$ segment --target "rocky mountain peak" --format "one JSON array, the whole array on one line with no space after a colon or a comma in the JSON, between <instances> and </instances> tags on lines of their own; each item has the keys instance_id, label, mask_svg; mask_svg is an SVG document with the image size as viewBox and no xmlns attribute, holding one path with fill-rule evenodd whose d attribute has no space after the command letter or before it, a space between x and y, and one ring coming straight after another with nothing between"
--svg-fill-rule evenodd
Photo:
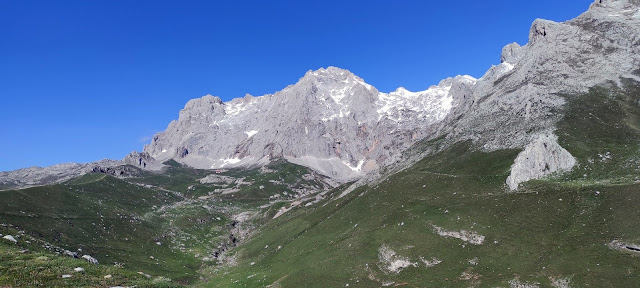
<instances>
[{"instance_id":1,"label":"rocky mountain peak","mask_svg":"<svg viewBox=\"0 0 640 288\"><path fill-rule=\"evenodd\" d=\"M596 0L590 5L590 10L604 9L613 10L626 10L631 9L637 11L640 4L640 0Z\"/></svg>"},{"instance_id":2,"label":"rocky mountain peak","mask_svg":"<svg viewBox=\"0 0 640 288\"><path fill-rule=\"evenodd\" d=\"M190 100L186 103L185 107L181 110L179 114L181 119L185 119L186 120L196 118L205 118L218 115L225 115L224 102L218 97L210 95L206 95L202 97Z\"/></svg>"},{"instance_id":3,"label":"rocky mountain peak","mask_svg":"<svg viewBox=\"0 0 640 288\"><path fill-rule=\"evenodd\" d=\"M325 93L333 94L335 95L334 100L338 100L348 95L342 95L351 90L363 88L377 95L377 90L372 86L368 84L361 78L357 76L348 70L331 66L327 68L323 68L313 71L308 71L305 75L295 86L301 86L310 85L318 90L319 94Z\"/></svg>"},{"instance_id":4,"label":"rocky mountain peak","mask_svg":"<svg viewBox=\"0 0 640 288\"><path fill-rule=\"evenodd\" d=\"M522 57L523 56L526 49L525 49L517 43L514 42L503 47L501 55L501 63L505 63L514 64L518 62Z\"/></svg>"},{"instance_id":5,"label":"rocky mountain peak","mask_svg":"<svg viewBox=\"0 0 640 288\"><path fill-rule=\"evenodd\" d=\"M309 70L303 78L329 78L339 80L343 80L347 78L358 77L348 70L332 66L325 68L320 68L316 70Z\"/></svg>"},{"instance_id":6,"label":"rocky mountain peak","mask_svg":"<svg viewBox=\"0 0 640 288\"><path fill-rule=\"evenodd\" d=\"M400 152L425 135L424 127L442 120L449 112L459 93L469 94L467 90L475 84L476 79L469 76L460 76L443 80L440 84L420 92L411 92L403 88L391 93L382 93L359 77L347 70L334 67L328 67L308 72L296 83L276 93L257 97L249 95L223 103L220 99L209 95L190 101L180 113L179 119L170 123L166 131L158 133L144 151L160 163L170 159L198 168L215 168L258 165L279 158L284 158L294 163L307 166L336 179L351 179L400 157Z\"/></svg>"}]
</instances>

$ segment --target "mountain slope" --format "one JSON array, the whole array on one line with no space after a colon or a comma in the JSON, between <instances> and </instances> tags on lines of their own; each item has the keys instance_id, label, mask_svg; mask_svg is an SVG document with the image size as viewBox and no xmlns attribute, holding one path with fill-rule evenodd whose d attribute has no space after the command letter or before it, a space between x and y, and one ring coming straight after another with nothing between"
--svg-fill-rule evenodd
<instances>
[{"instance_id":1,"label":"mountain slope","mask_svg":"<svg viewBox=\"0 0 640 288\"><path fill-rule=\"evenodd\" d=\"M338 193L310 208L300 208L263 226L253 239L238 248L239 266L213 271L202 287L344 287L406 286L411 287L637 287L640 283L637 261L640 234L635 227L640 215L635 204L640 198L637 176L640 136L635 119L640 115L640 82L624 79L625 90L597 88L587 93L563 96L566 102L558 127L559 142L574 155L581 165L572 172L523 184L518 193L510 193L503 183L519 150L505 149L486 152L476 150L470 141L461 142L423 159L411 167L377 182L363 186L339 199ZM445 145L440 138L427 144L434 146Z\"/></svg>"}]
</instances>

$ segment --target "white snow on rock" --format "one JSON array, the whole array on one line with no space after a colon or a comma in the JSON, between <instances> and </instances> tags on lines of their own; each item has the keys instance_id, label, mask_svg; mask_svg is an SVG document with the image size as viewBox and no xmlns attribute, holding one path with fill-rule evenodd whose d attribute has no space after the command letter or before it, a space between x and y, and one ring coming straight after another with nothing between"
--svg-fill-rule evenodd
<instances>
[{"instance_id":1,"label":"white snow on rock","mask_svg":"<svg viewBox=\"0 0 640 288\"><path fill-rule=\"evenodd\" d=\"M78 267L74 268L74 271L77 272L84 272L85 270L85 269L81 267Z\"/></svg>"},{"instance_id":2,"label":"white snow on rock","mask_svg":"<svg viewBox=\"0 0 640 288\"><path fill-rule=\"evenodd\" d=\"M234 158L230 158L228 159L220 159L221 162L222 160L222 164L217 167L218 168L222 168L227 165L230 164L236 164L240 162L241 160L242 159ZM214 165L210 168L216 168L215 165Z\"/></svg>"},{"instance_id":3,"label":"white snow on rock","mask_svg":"<svg viewBox=\"0 0 640 288\"><path fill-rule=\"evenodd\" d=\"M70 278L73 276L69 274L65 274L60 277L64 279L66 278Z\"/></svg>"},{"instance_id":4,"label":"white snow on rock","mask_svg":"<svg viewBox=\"0 0 640 288\"><path fill-rule=\"evenodd\" d=\"M463 230L461 231L453 231L444 229L444 228L433 225L434 232L441 236L449 238L456 238L475 245L479 245L484 244L485 236L477 234L476 232Z\"/></svg>"},{"instance_id":5,"label":"white snow on rock","mask_svg":"<svg viewBox=\"0 0 640 288\"><path fill-rule=\"evenodd\" d=\"M243 133L247 134L247 138L250 138L259 132L258 130L250 130L252 131L247 131Z\"/></svg>"},{"instance_id":6,"label":"white snow on rock","mask_svg":"<svg viewBox=\"0 0 640 288\"><path fill-rule=\"evenodd\" d=\"M411 262L409 258L401 256L396 254L396 252L386 245L382 245L378 251L379 262L379 266L382 271L386 273L391 273L396 274L400 272L404 269L410 266L417 267L418 265L417 263Z\"/></svg>"},{"instance_id":7,"label":"white snow on rock","mask_svg":"<svg viewBox=\"0 0 640 288\"><path fill-rule=\"evenodd\" d=\"M525 148L516 158L511 168L511 173L506 182L510 190L514 191L518 189L519 184L534 179L538 179L559 171L568 171L572 169L576 163L575 158L565 149L560 146L557 141L557 136L551 133L539 135L529 144Z\"/></svg>"},{"instance_id":8,"label":"white snow on rock","mask_svg":"<svg viewBox=\"0 0 640 288\"><path fill-rule=\"evenodd\" d=\"M398 122L410 120L411 119L405 119L407 111L411 111L415 114L413 117L419 119L427 120L427 122L436 122L442 120L449 112L453 106L453 98L450 92L452 87L455 82L463 82L469 85L474 85L477 80L470 76L466 75L446 79L424 91L412 92L402 87L390 93L380 93L378 97L379 99L376 103L379 116L378 120L385 118ZM405 118L401 117L405 114Z\"/></svg>"},{"instance_id":9,"label":"white snow on rock","mask_svg":"<svg viewBox=\"0 0 640 288\"><path fill-rule=\"evenodd\" d=\"M355 172L361 172L362 168L362 164L363 165L365 161L364 159L359 161L357 166L355 167L354 167L349 163L345 161L342 162L352 170Z\"/></svg>"},{"instance_id":10,"label":"white snow on rock","mask_svg":"<svg viewBox=\"0 0 640 288\"><path fill-rule=\"evenodd\" d=\"M3 237L2 238L10 241L14 243L17 243L17 240L11 235L7 235Z\"/></svg>"}]
</instances>

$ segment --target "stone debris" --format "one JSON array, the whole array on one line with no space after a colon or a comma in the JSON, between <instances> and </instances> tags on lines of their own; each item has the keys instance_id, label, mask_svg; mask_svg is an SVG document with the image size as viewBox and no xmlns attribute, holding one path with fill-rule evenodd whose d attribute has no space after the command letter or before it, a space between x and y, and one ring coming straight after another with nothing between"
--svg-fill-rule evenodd
<instances>
[{"instance_id":1,"label":"stone debris","mask_svg":"<svg viewBox=\"0 0 640 288\"><path fill-rule=\"evenodd\" d=\"M444 228L432 225L434 232L441 236L449 238L456 238L464 241L474 245L479 245L484 244L485 236L477 234L476 232L463 230L461 231L453 231L444 229Z\"/></svg>"},{"instance_id":2,"label":"stone debris","mask_svg":"<svg viewBox=\"0 0 640 288\"><path fill-rule=\"evenodd\" d=\"M82 258L93 264L99 264L97 259L96 259L89 255L84 255L80 258Z\"/></svg>"},{"instance_id":3,"label":"stone debris","mask_svg":"<svg viewBox=\"0 0 640 288\"><path fill-rule=\"evenodd\" d=\"M443 262L441 261L443 260L438 259L434 257L431 258L431 260L426 260L425 258L421 257L420 258L421 262L423 262L425 266L426 267L428 268L433 267Z\"/></svg>"},{"instance_id":4,"label":"stone debris","mask_svg":"<svg viewBox=\"0 0 640 288\"><path fill-rule=\"evenodd\" d=\"M418 264L410 261L409 257L404 257L396 254L396 252L386 245L382 245L378 251L379 263L379 267L383 272L388 273L396 274L400 272L404 269L410 266L417 267Z\"/></svg>"},{"instance_id":5,"label":"stone debris","mask_svg":"<svg viewBox=\"0 0 640 288\"><path fill-rule=\"evenodd\" d=\"M629 243L625 243L619 240L614 240L608 244L609 248L616 250L623 251L638 253L640 253L640 245L631 244Z\"/></svg>"},{"instance_id":6,"label":"stone debris","mask_svg":"<svg viewBox=\"0 0 640 288\"><path fill-rule=\"evenodd\" d=\"M536 283L522 282L518 279L520 278L516 278L509 281L510 288L540 288L539 283Z\"/></svg>"},{"instance_id":7,"label":"stone debris","mask_svg":"<svg viewBox=\"0 0 640 288\"><path fill-rule=\"evenodd\" d=\"M551 281L551 286L555 288L571 288L571 279L570 277L560 278L549 277L550 283Z\"/></svg>"}]
</instances>

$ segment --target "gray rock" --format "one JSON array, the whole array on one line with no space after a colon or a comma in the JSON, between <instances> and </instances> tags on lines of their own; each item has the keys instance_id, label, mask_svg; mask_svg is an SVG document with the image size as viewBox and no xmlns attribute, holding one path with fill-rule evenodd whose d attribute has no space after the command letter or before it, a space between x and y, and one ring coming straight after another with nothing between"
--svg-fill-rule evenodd
<instances>
[{"instance_id":1,"label":"gray rock","mask_svg":"<svg viewBox=\"0 0 640 288\"><path fill-rule=\"evenodd\" d=\"M7 188L24 188L34 186L63 182L73 178L90 172L93 167L97 165L104 166L110 166L120 161L106 160L86 164L70 163L59 164L47 167L32 167L6 172L0 172L0 186Z\"/></svg>"},{"instance_id":2,"label":"gray rock","mask_svg":"<svg viewBox=\"0 0 640 288\"><path fill-rule=\"evenodd\" d=\"M471 139L481 150L490 151L507 148L522 149L535 135L547 132L562 116L560 112L565 102L561 95L583 93L593 86L620 82L620 77L640 79L632 73L640 67L640 19L636 1L601 1L592 4L589 10L575 19L562 23L538 19L532 24L527 45L520 47L515 44L509 44L503 50L500 64L491 68L474 86L471 98L455 106L445 120L439 123L431 137L446 135L450 143Z\"/></svg>"},{"instance_id":3,"label":"gray rock","mask_svg":"<svg viewBox=\"0 0 640 288\"><path fill-rule=\"evenodd\" d=\"M509 63L513 65L514 64L518 62L523 56L526 51L526 47L525 49L518 44L514 42L504 47L502 51L501 58L501 63Z\"/></svg>"},{"instance_id":4,"label":"gray rock","mask_svg":"<svg viewBox=\"0 0 640 288\"><path fill-rule=\"evenodd\" d=\"M358 177L396 159L404 149L426 136L424 127L444 119L461 92L470 94L468 90L475 82L474 78L467 76L445 79L438 85L421 92L411 92L403 88L390 93L382 93L347 70L330 67L308 72L295 84L273 94L255 97L249 95L226 102L210 95L189 101L180 112L179 119L171 122L166 130L157 134L149 145L145 146L144 151L160 162L172 159L196 168L211 169L263 165L275 159L286 159L291 162L309 167L335 179L345 180Z\"/></svg>"},{"instance_id":5,"label":"gray rock","mask_svg":"<svg viewBox=\"0 0 640 288\"><path fill-rule=\"evenodd\" d=\"M509 189L513 191L518 189L519 184L533 179L539 179L559 171L566 171L571 170L576 163L575 158L566 150L557 143L557 137L551 133L539 135L529 144L525 148L516 158L511 168L511 172L506 181Z\"/></svg>"},{"instance_id":6,"label":"gray rock","mask_svg":"<svg viewBox=\"0 0 640 288\"><path fill-rule=\"evenodd\" d=\"M81 257L89 262L89 263L94 264L98 264L98 260L93 257L89 255L84 255Z\"/></svg>"},{"instance_id":7,"label":"gray rock","mask_svg":"<svg viewBox=\"0 0 640 288\"><path fill-rule=\"evenodd\" d=\"M17 240L11 235L6 235L2 237L4 239L14 243L17 243Z\"/></svg>"},{"instance_id":8,"label":"gray rock","mask_svg":"<svg viewBox=\"0 0 640 288\"><path fill-rule=\"evenodd\" d=\"M123 164L128 165L134 166L142 169L149 170L160 170L165 166L158 162L152 157L148 153L142 152L143 153L134 151L129 154L122 160Z\"/></svg>"},{"instance_id":9,"label":"gray rock","mask_svg":"<svg viewBox=\"0 0 640 288\"><path fill-rule=\"evenodd\" d=\"M47 167L33 167L4 172L0 172L0 187L7 189L19 189L50 184L61 183L82 175L90 173L103 173L118 177L128 177L137 175L138 171L128 168L132 166L145 170L152 170L157 171L162 169L164 165L158 162L147 154L133 151L122 160L114 160L106 159L89 163L67 163L59 164Z\"/></svg>"}]
</instances>

